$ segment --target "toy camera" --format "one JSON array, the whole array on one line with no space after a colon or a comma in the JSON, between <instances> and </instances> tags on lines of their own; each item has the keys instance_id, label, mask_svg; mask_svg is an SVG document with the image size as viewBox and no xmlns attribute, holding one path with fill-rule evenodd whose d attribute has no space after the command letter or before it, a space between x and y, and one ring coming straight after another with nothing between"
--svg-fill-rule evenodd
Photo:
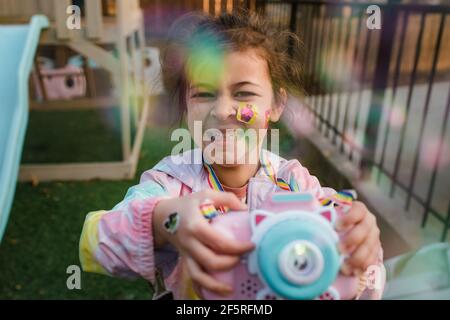
<instances>
[{"instance_id":1,"label":"toy camera","mask_svg":"<svg viewBox=\"0 0 450 320\"><path fill-rule=\"evenodd\" d=\"M210 273L218 280L231 286L235 291L224 299L269 299L310 299L333 300L354 298L358 289L358 278L341 275L339 271L342 260L337 248L340 235L334 229L335 220L346 212L345 207L340 205L322 206L320 202L309 193L287 192L279 192L271 195L261 208L250 212L232 212L212 218L211 225L224 234L241 241L252 241L255 245L255 249L247 255L242 256L239 264L232 271ZM203 289L202 294L205 299L223 299L225 298Z\"/></svg>"}]
</instances>

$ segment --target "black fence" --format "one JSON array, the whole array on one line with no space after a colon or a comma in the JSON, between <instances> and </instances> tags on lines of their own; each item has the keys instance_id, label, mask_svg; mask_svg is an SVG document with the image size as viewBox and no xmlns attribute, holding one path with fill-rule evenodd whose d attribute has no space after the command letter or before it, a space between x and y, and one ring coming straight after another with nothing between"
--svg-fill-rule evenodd
<instances>
[{"instance_id":1,"label":"black fence","mask_svg":"<svg viewBox=\"0 0 450 320\"><path fill-rule=\"evenodd\" d=\"M394 197L396 191L401 190L405 209L410 210L412 201L423 213L422 227L425 225L430 213L445 225L441 240L446 238L450 222L450 206L449 202L450 174L448 147L450 143L448 129L450 101L450 17L450 6L388 3L377 3L381 17L381 29L369 28L368 19L375 16L373 11L367 11L371 4L361 3L314 1L257 1L257 10L279 28L289 29L300 36L306 52L298 57L304 65L305 89L309 93L305 103L314 115L316 128L345 154L360 167L364 178L374 178L381 189L388 189L390 197ZM433 130L432 139L424 138L430 126Z\"/></svg>"}]
</instances>

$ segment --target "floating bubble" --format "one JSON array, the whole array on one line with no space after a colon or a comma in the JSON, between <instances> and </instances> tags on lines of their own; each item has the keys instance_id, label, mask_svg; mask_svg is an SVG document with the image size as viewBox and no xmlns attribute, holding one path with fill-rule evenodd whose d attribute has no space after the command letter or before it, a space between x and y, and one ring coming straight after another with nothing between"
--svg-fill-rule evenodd
<instances>
[{"instance_id":1,"label":"floating bubble","mask_svg":"<svg viewBox=\"0 0 450 320\"><path fill-rule=\"evenodd\" d=\"M194 83L205 83L214 86L220 81L224 72L224 58L225 52L218 39L212 34L197 35L191 42L188 49L187 74L189 80Z\"/></svg>"},{"instance_id":2,"label":"floating bubble","mask_svg":"<svg viewBox=\"0 0 450 320\"><path fill-rule=\"evenodd\" d=\"M327 61L327 57L325 53L321 57L320 62L321 68L321 72L320 76L322 80L324 85L334 87L338 84L341 86L347 86L351 85L353 80L357 78L357 74L352 74L353 68L354 70L353 64L350 64L345 56L343 58L341 54L338 54L338 57L335 56L331 64Z\"/></svg>"},{"instance_id":3,"label":"floating bubble","mask_svg":"<svg viewBox=\"0 0 450 320\"><path fill-rule=\"evenodd\" d=\"M395 128L399 128L405 123L406 117L404 110L402 107L395 105L392 108L389 121L390 126Z\"/></svg>"},{"instance_id":4,"label":"floating bubble","mask_svg":"<svg viewBox=\"0 0 450 320\"><path fill-rule=\"evenodd\" d=\"M422 165L426 168L432 170L435 166L438 168L444 168L450 164L450 151L449 142L445 140L443 141L438 138L430 138L425 141L421 151L421 155ZM440 155L439 152L440 147L441 148Z\"/></svg>"}]
</instances>

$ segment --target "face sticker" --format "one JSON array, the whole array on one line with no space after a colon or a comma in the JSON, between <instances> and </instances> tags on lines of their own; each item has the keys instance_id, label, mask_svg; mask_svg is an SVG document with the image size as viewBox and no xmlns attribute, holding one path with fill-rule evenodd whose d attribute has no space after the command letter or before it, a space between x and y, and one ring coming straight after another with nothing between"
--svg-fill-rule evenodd
<instances>
[{"instance_id":1,"label":"face sticker","mask_svg":"<svg viewBox=\"0 0 450 320\"><path fill-rule=\"evenodd\" d=\"M237 113L237 120L246 124L251 125L254 123L258 115L257 109L255 105L243 102L242 101L239 105Z\"/></svg>"},{"instance_id":2,"label":"face sticker","mask_svg":"<svg viewBox=\"0 0 450 320\"><path fill-rule=\"evenodd\" d=\"M168 233L173 234L177 231L179 224L180 218L178 213L176 212L175 212L171 214L164 220L163 224L164 228Z\"/></svg>"}]
</instances>

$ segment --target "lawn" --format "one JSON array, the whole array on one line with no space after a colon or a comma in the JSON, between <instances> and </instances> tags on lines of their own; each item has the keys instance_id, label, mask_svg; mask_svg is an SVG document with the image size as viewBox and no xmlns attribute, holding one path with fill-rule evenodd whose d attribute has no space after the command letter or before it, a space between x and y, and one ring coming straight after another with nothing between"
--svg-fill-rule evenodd
<instances>
[{"instance_id":1,"label":"lawn","mask_svg":"<svg viewBox=\"0 0 450 320\"><path fill-rule=\"evenodd\" d=\"M151 167L165 155L170 154L171 146L168 131L164 129L147 129L144 141L137 175L133 181L100 181L40 183L36 186L26 183L18 183L6 233L0 246L0 299L16 299L20 298L43 299L107 299L148 299L152 296L148 284L142 280L133 281L118 279L96 274L82 273L81 290L68 290L66 286L66 270L69 265L79 265L78 252L78 242L85 215L90 211L100 209L110 209L123 198L127 189L138 181L140 173ZM65 111L67 112L43 112L31 114L22 162L44 162L50 160L56 162L69 161L98 161L117 160L120 155L120 148L113 112Z\"/></svg>"},{"instance_id":2,"label":"lawn","mask_svg":"<svg viewBox=\"0 0 450 320\"><path fill-rule=\"evenodd\" d=\"M29 183L18 183L8 225L0 247L0 299L149 299L152 295L147 281L139 280L133 281L113 278L102 275L82 273L81 290L68 290L66 285L68 265L79 265L78 252L78 242L85 216L89 211L101 209L110 209L123 198L128 188L137 182L141 173L154 165L163 157L169 154L174 143L170 143L170 134L167 128L148 127L146 132L136 178L131 181L99 181L39 183L36 187ZM31 114L23 156L23 162L102 161L117 160L121 153L118 143L117 117L113 111L103 111L92 111L39 112ZM281 128L280 149L284 154L293 149L294 142L285 129Z\"/></svg>"}]
</instances>

